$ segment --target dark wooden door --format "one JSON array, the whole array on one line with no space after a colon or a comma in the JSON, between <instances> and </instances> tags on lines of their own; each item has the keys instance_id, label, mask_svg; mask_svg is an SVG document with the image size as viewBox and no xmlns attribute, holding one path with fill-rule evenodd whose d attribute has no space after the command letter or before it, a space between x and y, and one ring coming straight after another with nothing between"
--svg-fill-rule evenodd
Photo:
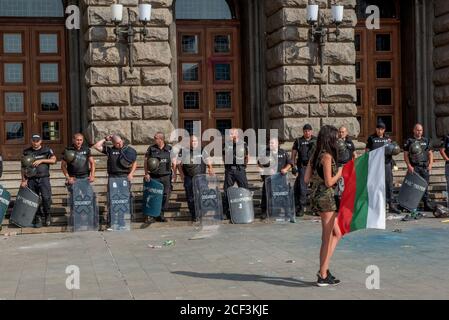
<instances>
[{"instance_id":1,"label":"dark wooden door","mask_svg":"<svg viewBox=\"0 0 449 320\"><path fill-rule=\"evenodd\" d=\"M232 127L240 127L241 123L240 55L239 44L239 23L235 21L218 22L214 21L188 21L178 20L177 24L178 62L178 83L179 127L184 128L191 132L194 121L201 121L201 131L211 128L215 128L222 132Z\"/></svg>"},{"instance_id":2,"label":"dark wooden door","mask_svg":"<svg viewBox=\"0 0 449 320\"><path fill-rule=\"evenodd\" d=\"M29 145L31 135L35 133L42 135L45 144L53 148L56 153L60 154L67 143L67 107L67 81L66 60L65 25L45 24L41 23L37 25L18 24L14 25L10 24L0 24L0 113L2 117L0 121L0 133L1 153L5 159L19 159L23 149Z\"/></svg>"},{"instance_id":3,"label":"dark wooden door","mask_svg":"<svg viewBox=\"0 0 449 320\"><path fill-rule=\"evenodd\" d=\"M357 117L361 127L361 131L359 137L359 141L366 141L367 137L375 132L375 128L378 121L381 120L386 124L386 132L396 141L402 141L401 103L401 79L400 24L399 19L381 19L380 30L368 30L365 25L365 21L360 21L356 28L355 38L356 56L357 100Z\"/></svg>"}]
</instances>

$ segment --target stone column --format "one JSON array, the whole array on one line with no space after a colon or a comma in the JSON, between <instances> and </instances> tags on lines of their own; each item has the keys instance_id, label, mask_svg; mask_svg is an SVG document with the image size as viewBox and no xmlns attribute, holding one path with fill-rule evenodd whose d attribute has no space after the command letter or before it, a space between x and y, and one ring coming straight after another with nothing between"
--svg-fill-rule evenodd
<instances>
[{"instance_id":1,"label":"stone column","mask_svg":"<svg viewBox=\"0 0 449 320\"><path fill-rule=\"evenodd\" d=\"M436 127L437 135L441 137L449 133L449 1L445 0L435 0L434 5L435 3L434 38L434 54L433 58L435 71L433 80L435 85L434 97L436 105L435 107L436 123Z\"/></svg>"},{"instance_id":2,"label":"stone column","mask_svg":"<svg viewBox=\"0 0 449 320\"><path fill-rule=\"evenodd\" d=\"M270 105L270 128L279 128L279 137L286 141L290 141L302 135L302 128L305 123L309 123L314 127L316 134L321 126L328 124L338 126L345 125L352 136L358 136L360 129L359 123L355 117L357 111L355 106L356 96L354 29L357 22L355 10L356 0L340 0L336 2L345 5L344 22L341 27L341 33L338 39L332 34L326 36L323 57L324 68L322 74L320 70L318 45L310 40L310 29L306 20L306 8L309 0L265 0L265 10L267 18L267 37L268 101ZM331 5L334 1L320 0L312 2L320 5L320 14L324 15L326 27L330 25L331 17Z\"/></svg>"},{"instance_id":3,"label":"stone column","mask_svg":"<svg viewBox=\"0 0 449 320\"><path fill-rule=\"evenodd\" d=\"M152 11L148 41L144 43L140 41L140 35L136 36L134 46L134 73L130 72L128 65L128 51L126 42L115 43L114 26L110 21L111 17L110 4L118 3L116 0L83 0L86 5L83 22L86 27L85 40L88 44L84 59L87 71L85 75L88 100L88 115L89 124L87 132L91 144L109 134L115 133L123 135L126 139L134 145L146 145L150 143L155 132L160 130L169 135L174 128L171 119L173 108L173 92L171 88L172 79L169 65L173 59L169 43L169 27L173 20L172 13L172 0L140 0L141 3L152 3ZM134 17L137 17L139 0L120 0L118 2L125 5L123 16L123 23L128 23L127 8L131 8Z\"/></svg>"}]
</instances>

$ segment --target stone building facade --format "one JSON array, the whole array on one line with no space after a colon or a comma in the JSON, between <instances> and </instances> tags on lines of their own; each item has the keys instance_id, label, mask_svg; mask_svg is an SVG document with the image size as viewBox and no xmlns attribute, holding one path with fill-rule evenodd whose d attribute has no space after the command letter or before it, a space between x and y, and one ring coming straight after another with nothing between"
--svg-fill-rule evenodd
<instances>
[{"instance_id":1,"label":"stone building facade","mask_svg":"<svg viewBox=\"0 0 449 320\"><path fill-rule=\"evenodd\" d=\"M198 36L207 33L209 29L232 28L237 42L232 62L239 64L231 78L221 87L232 92L233 113L222 113L216 105L211 117L211 105L195 110L193 119L213 118L205 127L238 125L244 129L278 128L280 138L287 142L301 135L303 125L308 122L316 129L325 124L345 125L351 134L363 143L378 119L386 119L392 134L397 140L404 140L415 122L423 122L427 135L436 139L449 132L449 2L444 0L371 0L209 0L213 8L228 6L229 14L226 21L208 17L202 0L64 0L62 10L73 4L80 8L80 30L66 30L64 34L67 53L64 59L66 82L67 122L59 127L58 140L48 142L62 145L69 142L70 133L81 131L87 134L90 144L110 133L120 133L142 152L156 131L170 133L173 129L187 124L188 110L183 99L196 90L202 95L206 89L216 95L208 103L218 103L215 98L227 98L220 103L231 103L231 96L218 92L216 70L209 70L229 59L204 56L198 62L203 87L184 89L184 58L180 58L184 39L179 32L180 25L198 29ZM120 3L131 10L132 21L136 20L139 2L152 4L151 21L148 26L149 34L145 42L135 37L132 61L134 72L130 72L127 42L116 42L110 5ZM27 130L33 116L31 112L24 117L25 129L14 131L8 121L17 125L19 120L3 120L2 153L13 159L13 152L9 152L8 137L23 138L13 146L26 145L28 141L24 136L43 128L31 127ZM324 24L329 30L322 48L312 40L306 17L306 8L309 3L319 4ZM48 22L17 14L5 7L0 9L0 25L47 26ZM380 30L364 29L365 9L370 3L380 7ZM335 3L344 5L344 21L340 26L340 35L336 38L331 20L331 5ZM180 8L201 11L204 19L193 19L176 11ZM63 12L54 21L63 24L71 12ZM193 60L187 63L188 76L197 76L198 69L190 69ZM14 59L5 52L0 55L2 65ZM367 50L371 38L377 58L372 58ZM4 80L0 85L2 94L12 89ZM387 34L393 37L388 42L384 41ZM128 17L125 11L123 24L127 23Z\"/></svg>"}]
</instances>

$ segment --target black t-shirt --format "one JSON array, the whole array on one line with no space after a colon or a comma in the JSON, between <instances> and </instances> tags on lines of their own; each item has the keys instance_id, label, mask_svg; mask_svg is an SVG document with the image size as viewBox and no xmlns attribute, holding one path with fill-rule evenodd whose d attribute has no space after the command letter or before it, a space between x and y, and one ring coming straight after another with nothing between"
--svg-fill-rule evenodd
<instances>
[{"instance_id":1,"label":"black t-shirt","mask_svg":"<svg viewBox=\"0 0 449 320\"><path fill-rule=\"evenodd\" d=\"M431 148L429 139L423 137L420 139L413 138L408 138L404 146L404 151L405 151L409 152L408 156L411 164L416 166L417 165L427 166L429 161L428 152L432 150ZM422 149L423 150L422 154L418 157L414 159L410 153L410 147L415 141L419 141Z\"/></svg>"},{"instance_id":2,"label":"black t-shirt","mask_svg":"<svg viewBox=\"0 0 449 320\"><path fill-rule=\"evenodd\" d=\"M355 151L355 147L353 142L351 138L347 137L345 139L346 148L347 148L345 153L342 158L339 158L338 160L340 164L344 164L343 165L352 160L353 154Z\"/></svg>"},{"instance_id":3,"label":"black t-shirt","mask_svg":"<svg viewBox=\"0 0 449 320\"><path fill-rule=\"evenodd\" d=\"M443 148L447 156L449 157L449 135L446 135L442 140L440 147L441 148Z\"/></svg>"},{"instance_id":4,"label":"black t-shirt","mask_svg":"<svg viewBox=\"0 0 449 320\"><path fill-rule=\"evenodd\" d=\"M24 150L23 154L24 156L29 155L33 155L33 156L35 160L50 159L54 154L53 150L48 147L44 146L39 149L40 150L35 150L31 147ZM40 164L37 168L36 174L33 178L38 178L49 177L50 175L49 169L50 165L48 164Z\"/></svg>"},{"instance_id":5,"label":"black t-shirt","mask_svg":"<svg viewBox=\"0 0 449 320\"><path fill-rule=\"evenodd\" d=\"M192 177L199 174L206 174L206 162L209 157L208 153L199 148L195 150L191 149L181 149L179 155L181 159L183 174Z\"/></svg>"},{"instance_id":6,"label":"black t-shirt","mask_svg":"<svg viewBox=\"0 0 449 320\"><path fill-rule=\"evenodd\" d=\"M155 172L150 174L151 177L158 177L170 175L172 174L171 165L171 155L172 147L166 144L161 150L156 144L151 146L147 150L146 154L146 158L155 158L159 159L159 169Z\"/></svg>"},{"instance_id":7,"label":"black t-shirt","mask_svg":"<svg viewBox=\"0 0 449 320\"><path fill-rule=\"evenodd\" d=\"M89 147L83 146L78 150L73 146L71 146L65 149L68 150L73 150L76 152L75 159L72 163L67 163L67 170L70 177L80 178L79 179L88 177L90 173L89 159L91 156L91 151Z\"/></svg>"},{"instance_id":8,"label":"black t-shirt","mask_svg":"<svg viewBox=\"0 0 449 320\"><path fill-rule=\"evenodd\" d=\"M317 137L313 136L308 140L303 137L296 139L293 146L293 150L296 150L298 154L297 161L297 166L301 167L302 166L307 166L308 163L310 159L313 148L316 144L316 138Z\"/></svg>"},{"instance_id":9,"label":"black t-shirt","mask_svg":"<svg viewBox=\"0 0 449 320\"><path fill-rule=\"evenodd\" d=\"M121 149L118 149L114 147L110 147L103 144L103 148L102 153L106 155L107 155L107 167L108 175L111 177L125 177L129 174L130 170L130 168L126 168L121 165L119 160L120 158L121 153Z\"/></svg>"},{"instance_id":10,"label":"black t-shirt","mask_svg":"<svg viewBox=\"0 0 449 320\"><path fill-rule=\"evenodd\" d=\"M384 146L385 145L392 142L390 138L386 135L383 136L385 137L379 137L376 135L372 135L368 137L368 139L366 147L369 151L372 151ZM385 156L385 163L387 164L391 163L392 159L392 156Z\"/></svg>"},{"instance_id":11,"label":"black t-shirt","mask_svg":"<svg viewBox=\"0 0 449 320\"><path fill-rule=\"evenodd\" d=\"M224 146L223 151L223 155L225 163L225 169L228 169L234 166L246 167L245 159L248 155L248 146L246 142L240 141L236 143L235 142L227 141Z\"/></svg>"}]
</instances>

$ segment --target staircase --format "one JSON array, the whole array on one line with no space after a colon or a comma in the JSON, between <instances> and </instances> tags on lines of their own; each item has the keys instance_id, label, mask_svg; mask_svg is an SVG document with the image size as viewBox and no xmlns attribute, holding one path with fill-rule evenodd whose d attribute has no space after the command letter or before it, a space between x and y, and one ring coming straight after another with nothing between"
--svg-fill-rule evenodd
<instances>
[{"instance_id":1,"label":"staircase","mask_svg":"<svg viewBox=\"0 0 449 320\"><path fill-rule=\"evenodd\" d=\"M14 202L20 183L20 161L6 161L4 165L4 171L0 183L11 193L12 199L9 211L3 221L0 235L11 232L26 233L50 233L67 231L67 224L69 213L67 198L67 190L65 186L65 178L60 169L60 161L55 165L51 166L51 179L53 199L52 210L52 226L38 229L30 228L19 228L9 224L9 214ZM187 205L183 183L179 181L174 184L169 203L169 208L165 215L169 222L176 222L177 225L190 223L190 216ZM443 193L446 189L446 180L444 174L444 168L445 164L438 152L434 152L435 160L430 181L430 193L433 200L439 203L446 203ZM106 167L106 157L102 155L96 155L96 179L94 186L100 210L100 215L106 215L106 204L107 176ZM141 166L137 169L132 186L132 190L135 200L135 215L133 222L137 228L143 221L143 216L141 212L142 204L143 174L143 156L139 156L138 162ZM247 174L250 190L254 192L254 205L256 217L260 214L260 207L262 183L256 164L249 164L247 170ZM401 154L394 158L400 170L394 172L394 183L396 193L406 173L406 165ZM224 167L215 165L214 169L222 186L224 177Z\"/></svg>"}]
</instances>

